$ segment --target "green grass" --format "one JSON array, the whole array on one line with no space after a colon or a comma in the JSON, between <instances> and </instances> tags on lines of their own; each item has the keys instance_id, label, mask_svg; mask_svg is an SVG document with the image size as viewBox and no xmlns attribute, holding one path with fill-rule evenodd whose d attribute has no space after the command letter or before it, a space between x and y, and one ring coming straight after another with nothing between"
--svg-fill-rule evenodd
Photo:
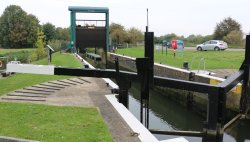
<instances>
[{"instance_id":1,"label":"green grass","mask_svg":"<svg viewBox=\"0 0 250 142\"><path fill-rule=\"evenodd\" d=\"M52 63L50 64L57 66L73 67L82 67L82 64L75 58L73 54L64 53L60 54L59 52L52 54ZM34 64L44 65L48 65L48 58L44 58L44 59L34 62Z\"/></svg>"},{"instance_id":2,"label":"green grass","mask_svg":"<svg viewBox=\"0 0 250 142\"><path fill-rule=\"evenodd\" d=\"M33 51L36 49L34 48L30 48L16 49L10 49L0 48L0 55L12 53L22 51Z\"/></svg>"},{"instance_id":3,"label":"green grass","mask_svg":"<svg viewBox=\"0 0 250 142\"><path fill-rule=\"evenodd\" d=\"M242 63L244 58L244 52L236 51L238 52L222 51L184 51L183 53L177 52L176 53L176 57L173 56L173 51L172 49L168 49L168 53L166 56L166 53L162 54L161 51L159 53L155 53L154 56L156 64L157 63L161 63L166 64L172 66L181 68L183 64L185 61L189 62L189 66L192 70L197 69L200 62L201 62L201 68L203 69L203 64L201 61L201 57L205 59L205 63L206 69L238 69ZM123 49L117 49L116 53L129 56L136 57L143 57L144 55L144 49L142 48L125 48Z\"/></svg>"},{"instance_id":4,"label":"green grass","mask_svg":"<svg viewBox=\"0 0 250 142\"><path fill-rule=\"evenodd\" d=\"M43 75L33 74L15 74L17 75L13 75L6 78L0 79L0 88L1 86L0 92L0 96L12 91L26 87L37 84L45 82L52 80L58 80L68 78L70 78L70 76ZM54 53L52 59L52 64L56 65L57 66L78 67L82 67L81 63L71 54L66 54ZM37 64L41 64L45 65L49 63L48 62L47 57L46 59L40 60L34 63Z\"/></svg>"},{"instance_id":5,"label":"green grass","mask_svg":"<svg viewBox=\"0 0 250 142\"><path fill-rule=\"evenodd\" d=\"M15 61L13 60L21 61L21 63L25 63L29 62L29 58L30 56L35 50L34 48L20 49L4 49L0 48L0 57L7 57L9 61Z\"/></svg>"},{"instance_id":6,"label":"green grass","mask_svg":"<svg viewBox=\"0 0 250 142\"><path fill-rule=\"evenodd\" d=\"M228 48L245 48L245 45L230 45L231 44L227 45L230 47Z\"/></svg>"},{"instance_id":7,"label":"green grass","mask_svg":"<svg viewBox=\"0 0 250 142\"><path fill-rule=\"evenodd\" d=\"M191 43L184 43L184 46L187 47L196 47L197 44Z\"/></svg>"},{"instance_id":8,"label":"green grass","mask_svg":"<svg viewBox=\"0 0 250 142\"><path fill-rule=\"evenodd\" d=\"M70 142L81 141L86 142L90 141L97 142L101 141L106 142L112 142L113 140L99 112L96 108L65 107L61 107L44 105L30 104L26 104L10 103L0 102L0 135L41 141L50 142L60 141L61 142ZM48 75L26 74L16 74L6 78L0 79L0 96L14 90L52 80L56 80L60 79L69 78L69 76L56 76ZM54 53L53 56L52 64L57 66L78 67L82 66L80 62L72 55L68 54L64 54ZM35 64L41 64L45 65L48 64L47 58L39 61L35 62Z\"/></svg>"},{"instance_id":9,"label":"green grass","mask_svg":"<svg viewBox=\"0 0 250 142\"><path fill-rule=\"evenodd\" d=\"M29 139L47 142L77 142L75 141L84 142L113 142L112 138L108 131L108 130L103 121L99 112L96 108L64 107L52 106L28 104L8 103L0 102L0 135Z\"/></svg>"}]
</instances>

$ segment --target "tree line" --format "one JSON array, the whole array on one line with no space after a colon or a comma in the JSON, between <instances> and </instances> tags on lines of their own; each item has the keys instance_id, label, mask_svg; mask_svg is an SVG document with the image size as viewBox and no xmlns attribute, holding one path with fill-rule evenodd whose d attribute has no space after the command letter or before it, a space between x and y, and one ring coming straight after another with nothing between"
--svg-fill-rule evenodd
<instances>
[{"instance_id":1,"label":"tree line","mask_svg":"<svg viewBox=\"0 0 250 142\"><path fill-rule=\"evenodd\" d=\"M154 39L155 43L161 44L163 40L171 41L171 40L175 39L182 40L186 43L192 45L199 44L212 39L217 40L223 40L229 44L234 46L243 47L244 42L243 39L243 33L241 27L241 25L235 20L230 17L227 17L217 24L214 30L214 34L204 36L200 35L196 35L192 34L186 37L182 36L179 36L174 33L167 34L160 36L155 36ZM120 24L112 23L110 26L110 36L112 40L113 43L122 44L127 43L129 44L142 43L144 38L143 33L139 30L135 28L134 27L127 30Z\"/></svg>"},{"instance_id":2,"label":"tree line","mask_svg":"<svg viewBox=\"0 0 250 142\"><path fill-rule=\"evenodd\" d=\"M38 39L41 34L45 36L44 38L44 42L46 43L51 42L54 40L67 41L69 41L69 28L66 28L56 27L52 24L51 23L39 24L39 20L35 15L31 14L29 14L23 10L20 6L14 5L9 5L11 6L7 6L0 18L0 43L1 47L6 48L27 48L36 47L36 43Z\"/></svg>"},{"instance_id":3,"label":"tree line","mask_svg":"<svg viewBox=\"0 0 250 142\"><path fill-rule=\"evenodd\" d=\"M36 47L36 43L41 36L44 35L43 41L47 44L51 44L56 47L67 47L67 43L70 39L69 28L65 28L57 27L51 23L39 24L39 20L34 14L29 14L23 10L20 6L15 5L7 6L0 18L0 47L5 48L25 48ZM198 44L213 39L226 41L230 45L243 45L243 35L242 31L241 26L238 22L230 17L228 17L219 22L216 26L212 35L203 36L201 35L190 35L187 37L179 36L174 33L167 34L160 36L156 36L154 39L156 43L161 43L164 39L169 41L173 39L183 40L185 43ZM138 29L139 28L133 27L126 29L123 25L116 23L111 23L109 32L110 38L112 44L132 44L143 43L144 37L143 32Z\"/></svg>"},{"instance_id":4,"label":"tree line","mask_svg":"<svg viewBox=\"0 0 250 142\"><path fill-rule=\"evenodd\" d=\"M110 34L111 44L122 44L126 43L129 44L133 44L142 43L144 39L144 36L142 31L135 27L132 27L128 29L124 29L126 28L120 24L116 23L111 23L110 26Z\"/></svg>"},{"instance_id":5,"label":"tree line","mask_svg":"<svg viewBox=\"0 0 250 142\"><path fill-rule=\"evenodd\" d=\"M56 47L60 46L67 47L67 43L70 39L70 32L69 28L65 28L57 27L51 23L39 24L39 20L34 14L29 14L23 10L20 6L16 5L7 6L0 18L0 47L5 48L28 48L37 47L36 44L37 41L43 39L45 45L46 44L50 44ZM112 23L110 26L110 37L113 43L117 44L126 43L131 44L135 44L139 42L143 42L144 37L142 32L138 29L134 27L130 28L127 30L120 24ZM41 37L44 35L42 39Z\"/></svg>"}]
</instances>

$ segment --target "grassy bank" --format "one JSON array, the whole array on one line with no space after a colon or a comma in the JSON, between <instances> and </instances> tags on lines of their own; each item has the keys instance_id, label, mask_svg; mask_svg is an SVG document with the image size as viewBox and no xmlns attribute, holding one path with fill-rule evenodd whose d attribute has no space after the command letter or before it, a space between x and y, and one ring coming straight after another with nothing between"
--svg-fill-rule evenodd
<instances>
[{"instance_id":1,"label":"grassy bank","mask_svg":"<svg viewBox=\"0 0 250 142\"><path fill-rule=\"evenodd\" d=\"M52 80L57 80L61 79L70 78L70 76L58 76L48 75L28 74L15 74L17 75L10 76L6 78L0 79L0 85L1 87L0 92L0 96L12 91L23 88L29 86ZM54 53L52 59L52 64L56 66L79 67L82 67L81 63L71 54L66 54ZM33 63L38 64L47 65L48 63L48 58L41 60Z\"/></svg>"},{"instance_id":2,"label":"grassy bank","mask_svg":"<svg viewBox=\"0 0 250 142\"><path fill-rule=\"evenodd\" d=\"M189 62L189 67L193 70L198 68L200 62L200 68L203 69L203 63L202 59L204 59L206 69L238 69L242 63L242 62L244 58L244 52L237 51L233 52L227 51L201 51L203 52L197 51L192 51L176 52L176 57L173 56L174 54L172 49L168 49L167 53L167 55L165 51L162 55L162 53L160 50L157 54L155 51L154 58L156 63L161 63L181 68L183 64L183 62ZM144 55L144 48L125 48L121 49L117 49L116 53L129 56L136 57L143 57Z\"/></svg>"},{"instance_id":3,"label":"grassy bank","mask_svg":"<svg viewBox=\"0 0 250 142\"><path fill-rule=\"evenodd\" d=\"M16 49L12 49L0 48L0 55L9 54L16 53L14 52L27 51L33 51L36 49L34 48L30 48Z\"/></svg>"},{"instance_id":4,"label":"grassy bank","mask_svg":"<svg viewBox=\"0 0 250 142\"><path fill-rule=\"evenodd\" d=\"M35 53L35 48L18 49L4 49L0 48L0 57L8 57L8 60L11 61L17 60L18 61L22 61L20 62L25 63L29 62L30 59L29 58L34 51Z\"/></svg>"},{"instance_id":5,"label":"grassy bank","mask_svg":"<svg viewBox=\"0 0 250 142\"><path fill-rule=\"evenodd\" d=\"M100 114L96 108L65 107L50 106L42 105L24 104L10 103L6 103L0 102L0 135L30 139L41 141L50 142L73 142L77 141L86 142L94 142L92 141L101 142L99 141L108 142L113 142L112 138L108 131L108 130L103 121Z\"/></svg>"},{"instance_id":6,"label":"grassy bank","mask_svg":"<svg viewBox=\"0 0 250 142\"><path fill-rule=\"evenodd\" d=\"M29 139L47 142L53 142L57 141L64 142L69 142L82 141L84 142L93 141L100 142L98 141L112 142L113 140L99 112L96 108L70 107L63 107L43 105L34 104L14 103L0 102L0 135L4 136L15 137L26 139ZM4 78L0 79L0 96L14 90L52 80L62 79L71 77L69 76L37 75L37 74L17 74ZM66 54L54 53L52 59L52 64L57 66L78 67L82 67L81 63L71 54ZM47 65L49 60L44 59L33 63Z\"/></svg>"},{"instance_id":7,"label":"grassy bank","mask_svg":"<svg viewBox=\"0 0 250 142\"><path fill-rule=\"evenodd\" d=\"M64 53L60 54L60 52L59 52L52 54L52 60L51 65L59 66L72 67L82 67L82 66L81 62L76 59L73 54ZM48 65L48 58L45 58L43 59L32 63L35 64L44 65Z\"/></svg>"}]
</instances>

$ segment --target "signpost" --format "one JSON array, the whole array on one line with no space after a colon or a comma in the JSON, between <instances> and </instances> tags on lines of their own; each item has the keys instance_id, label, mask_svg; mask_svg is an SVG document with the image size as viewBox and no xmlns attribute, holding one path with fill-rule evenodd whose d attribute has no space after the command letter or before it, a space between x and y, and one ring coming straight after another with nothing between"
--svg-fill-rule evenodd
<instances>
[{"instance_id":1,"label":"signpost","mask_svg":"<svg viewBox=\"0 0 250 142\"><path fill-rule=\"evenodd\" d=\"M52 52L54 52L54 50L50 45L46 45L47 48L48 46L48 58L50 64L52 60Z\"/></svg>"}]
</instances>

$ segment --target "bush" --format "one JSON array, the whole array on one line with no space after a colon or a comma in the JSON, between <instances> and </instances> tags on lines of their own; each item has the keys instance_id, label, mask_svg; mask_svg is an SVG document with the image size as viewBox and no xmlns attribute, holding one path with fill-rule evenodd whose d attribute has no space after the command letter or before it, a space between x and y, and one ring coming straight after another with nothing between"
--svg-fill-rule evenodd
<instances>
[{"instance_id":1,"label":"bush","mask_svg":"<svg viewBox=\"0 0 250 142\"><path fill-rule=\"evenodd\" d=\"M35 45L36 48L35 52L31 53L33 54L29 56L29 59L31 62L45 58L47 54L47 49L46 51L44 39L45 37L43 32L38 29L37 32L37 39Z\"/></svg>"},{"instance_id":2,"label":"bush","mask_svg":"<svg viewBox=\"0 0 250 142\"><path fill-rule=\"evenodd\" d=\"M10 61L13 61L18 60L16 61L21 61L21 63L30 63L30 62L39 60L38 56L37 55L37 50L21 50L23 51L11 52L3 54L0 54L0 57L8 57L9 62ZM44 51L44 55L39 57L41 58L39 59L47 57L47 53L48 52Z\"/></svg>"},{"instance_id":3,"label":"bush","mask_svg":"<svg viewBox=\"0 0 250 142\"><path fill-rule=\"evenodd\" d=\"M55 50L55 52L68 48L67 47L68 41L62 40L52 40L47 43Z\"/></svg>"},{"instance_id":4,"label":"bush","mask_svg":"<svg viewBox=\"0 0 250 142\"><path fill-rule=\"evenodd\" d=\"M17 52L14 52L8 53L3 56L8 57L9 57L9 61L15 61L13 60L21 61L21 63L28 63L29 61L29 56L33 53L30 51L21 51Z\"/></svg>"},{"instance_id":5,"label":"bush","mask_svg":"<svg viewBox=\"0 0 250 142\"><path fill-rule=\"evenodd\" d=\"M38 58L36 53L34 51L29 57L29 62L32 62L37 61Z\"/></svg>"},{"instance_id":6,"label":"bush","mask_svg":"<svg viewBox=\"0 0 250 142\"><path fill-rule=\"evenodd\" d=\"M55 51L59 51L61 47L61 43L60 40L51 40L48 42L48 46L49 44Z\"/></svg>"},{"instance_id":7,"label":"bush","mask_svg":"<svg viewBox=\"0 0 250 142\"><path fill-rule=\"evenodd\" d=\"M242 39L243 35L241 31L239 31L233 30L235 31L231 31L230 33L223 37L223 40L232 45L243 45L243 37Z\"/></svg>"}]
</instances>

